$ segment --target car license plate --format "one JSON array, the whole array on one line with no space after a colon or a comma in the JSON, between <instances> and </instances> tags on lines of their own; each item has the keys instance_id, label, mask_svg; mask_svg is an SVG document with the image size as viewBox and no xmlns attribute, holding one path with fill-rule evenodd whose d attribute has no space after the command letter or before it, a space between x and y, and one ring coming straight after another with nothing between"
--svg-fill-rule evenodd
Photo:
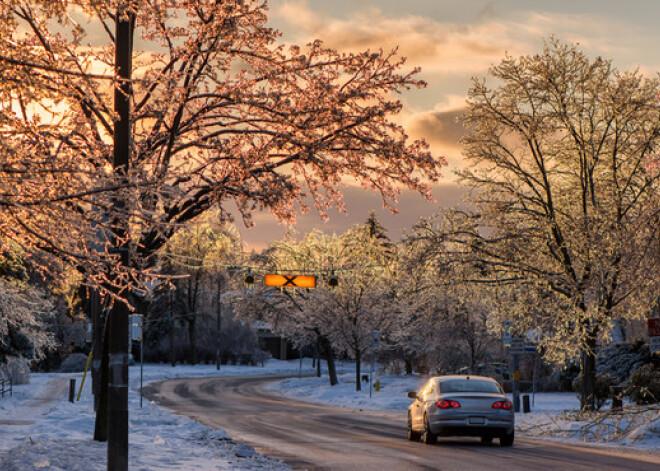
<instances>
[{"instance_id":1,"label":"car license plate","mask_svg":"<svg viewBox=\"0 0 660 471\"><path fill-rule=\"evenodd\" d=\"M475 425L484 425L485 423L485 418L483 417L469 417L468 420L468 424Z\"/></svg>"}]
</instances>

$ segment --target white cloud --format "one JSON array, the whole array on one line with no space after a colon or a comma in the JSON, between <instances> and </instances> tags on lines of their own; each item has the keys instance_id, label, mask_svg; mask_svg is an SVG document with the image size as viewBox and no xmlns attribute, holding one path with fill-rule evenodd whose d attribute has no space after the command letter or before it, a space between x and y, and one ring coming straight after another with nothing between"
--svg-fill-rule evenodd
<instances>
[{"instance_id":1,"label":"white cloud","mask_svg":"<svg viewBox=\"0 0 660 471\"><path fill-rule=\"evenodd\" d=\"M410 66L422 66L425 76L443 76L459 74L468 77L472 75L485 73L489 66L500 61L506 52L512 55L528 54L539 50L542 39L554 35L567 42L578 42L590 53L611 56L623 53L628 46L620 41L629 31L629 25L595 14L564 14L523 11L507 19L498 18L493 15L482 15L471 24L444 22L425 16L387 14L375 6L363 6L346 18L334 17L314 11L305 0L296 0L278 4L273 10L272 15L289 26L293 36L292 41L305 43L318 37L329 45L343 51L400 47L400 53L408 58Z\"/></svg>"}]
</instances>

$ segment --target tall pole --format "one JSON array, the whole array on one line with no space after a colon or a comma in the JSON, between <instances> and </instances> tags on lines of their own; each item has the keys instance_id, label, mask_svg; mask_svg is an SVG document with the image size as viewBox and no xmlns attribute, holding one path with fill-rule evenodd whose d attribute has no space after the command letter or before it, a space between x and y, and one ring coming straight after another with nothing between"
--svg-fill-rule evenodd
<instances>
[{"instance_id":1,"label":"tall pole","mask_svg":"<svg viewBox=\"0 0 660 471\"><path fill-rule=\"evenodd\" d=\"M109 402L108 415L108 449L107 470L112 471L128 471L128 370L129 326L128 319L129 309L126 303L115 300L110 314L109 333L109 375L108 396ZM134 14L125 7L118 9L116 15L115 75L119 80L114 89L114 110L117 116L114 128L114 151L113 168L115 175L121 179L127 176L130 158L130 99L132 88L130 83L132 70L132 40L134 25ZM116 197L114 203L117 214L113 223L114 228L113 247L119 255L119 268L128 266L128 248L125 242L128 228L127 220L124 214L126 203L123 197ZM126 300L128 294L126 290L116 293Z\"/></svg>"},{"instance_id":2,"label":"tall pole","mask_svg":"<svg viewBox=\"0 0 660 471\"><path fill-rule=\"evenodd\" d=\"M520 411L519 383L520 379L520 354L513 354L513 381L512 392L514 409L515 413Z\"/></svg>"}]
</instances>

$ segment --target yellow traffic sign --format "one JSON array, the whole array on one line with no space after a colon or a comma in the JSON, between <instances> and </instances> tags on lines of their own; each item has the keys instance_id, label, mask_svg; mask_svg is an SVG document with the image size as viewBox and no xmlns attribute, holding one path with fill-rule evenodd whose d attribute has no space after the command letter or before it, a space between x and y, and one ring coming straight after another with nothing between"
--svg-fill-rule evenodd
<instances>
[{"instance_id":1,"label":"yellow traffic sign","mask_svg":"<svg viewBox=\"0 0 660 471\"><path fill-rule=\"evenodd\" d=\"M303 288L315 288L316 284L316 276L306 275L293 275L289 274L285 275L273 274L266 274L264 280L265 285L270 286L284 287Z\"/></svg>"}]
</instances>

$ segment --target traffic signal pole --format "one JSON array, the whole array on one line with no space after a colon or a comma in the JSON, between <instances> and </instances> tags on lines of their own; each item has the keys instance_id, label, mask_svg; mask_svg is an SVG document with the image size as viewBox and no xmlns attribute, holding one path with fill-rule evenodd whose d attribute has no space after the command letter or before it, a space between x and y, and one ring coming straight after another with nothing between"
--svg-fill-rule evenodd
<instances>
[{"instance_id":1,"label":"traffic signal pole","mask_svg":"<svg viewBox=\"0 0 660 471\"><path fill-rule=\"evenodd\" d=\"M112 471L128 471L128 369L129 325L128 320L129 308L125 302L115 300L110 313L109 326L109 373L108 396L108 449L107 470ZM114 109L117 116L114 128L114 149L113 170L119 178L125 177L128 171L130 158L130 109L132 61L132 43L134 24L134 14L124 7L117 10L116 25L115 75L119 80L114 89ZM113 222L113 249L119 256L119 267L128 267L128 248L125 241L128 229L128 222L125 215L126 201L122 196L115 198L114 205L117 214ZM125 290L116 293L125 300L128 294Z\"/></svg>"}]
</instances>

